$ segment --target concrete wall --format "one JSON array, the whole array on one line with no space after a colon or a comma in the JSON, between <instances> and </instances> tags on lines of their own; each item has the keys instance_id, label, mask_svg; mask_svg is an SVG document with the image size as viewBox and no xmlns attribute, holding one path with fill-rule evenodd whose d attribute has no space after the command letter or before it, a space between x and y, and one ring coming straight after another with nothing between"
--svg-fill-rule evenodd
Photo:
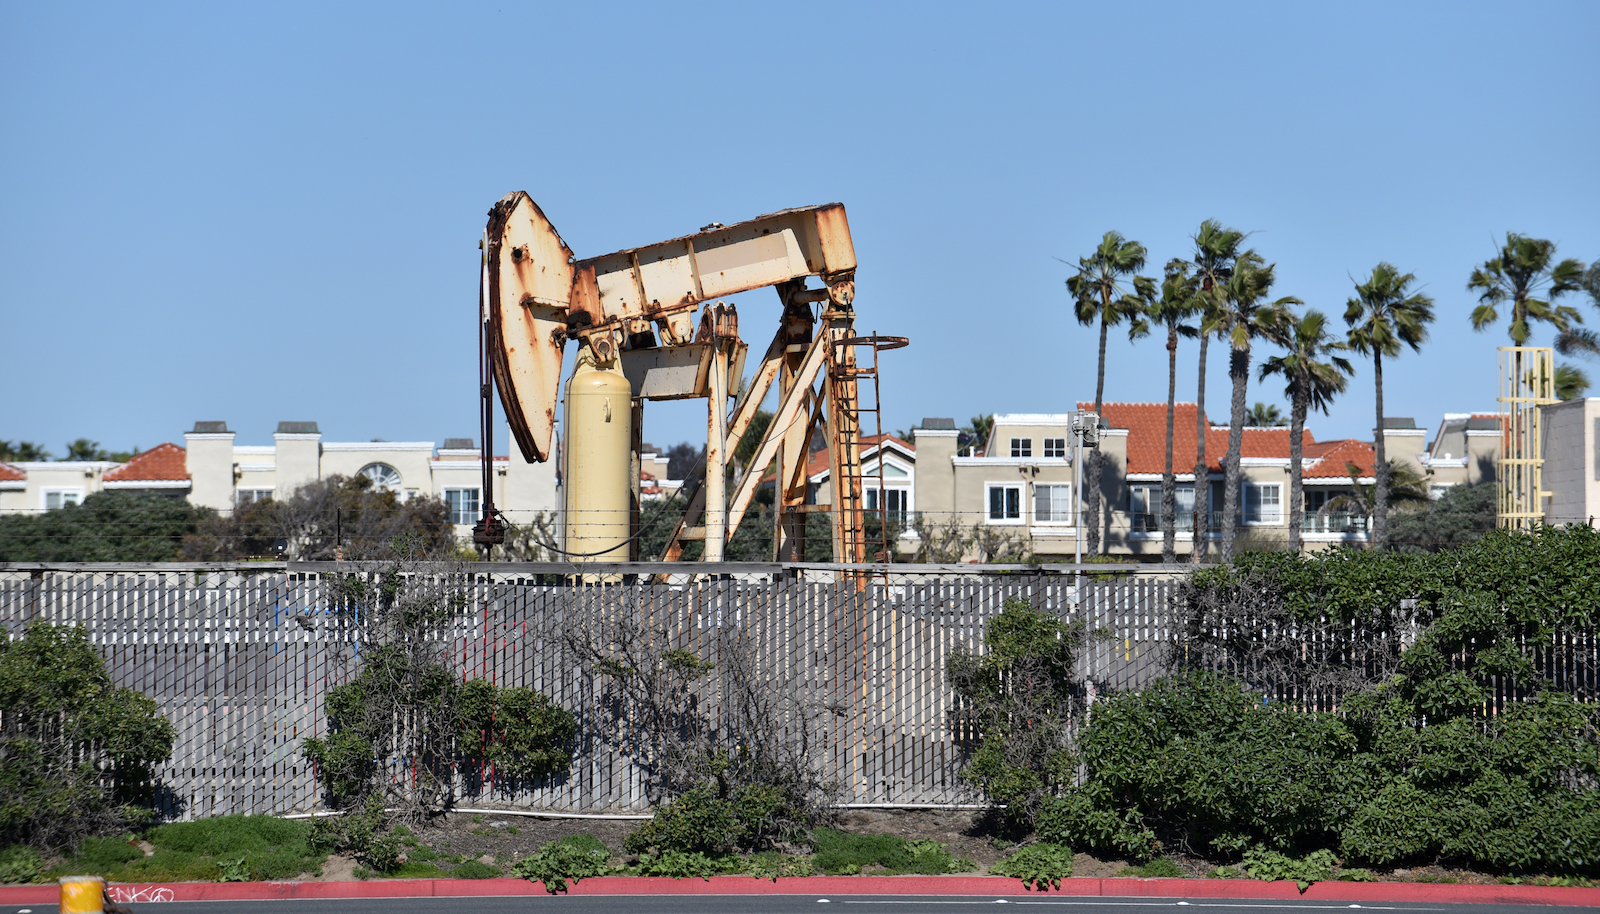
<instances>
[{"instance_id":1,"label":"concrete wall","mask_svg":"<svg viewBox=\"0 0 1600 914\"><path fill-rule=\"evenodd\" d=\"M215 509L223 514L230 514L235 504L235 477L234 432L208 433L185 433L186 468L191 480L189 499L193 505Z\"/></svg>"},{"instance_id":2,"label":"concrete wall","mask_svg":"<svg viewBox=\"0 0 1600 914\"><path fill-rule=\"evenodd\" d=\"M1543 487L1553 495L1546 502L1545 519L1552 525L1590 523L1592 518L1600 518L1600 398L1585 398L1542 407L1543 448L1544 458Z\"/></svg>"}]
</instances>

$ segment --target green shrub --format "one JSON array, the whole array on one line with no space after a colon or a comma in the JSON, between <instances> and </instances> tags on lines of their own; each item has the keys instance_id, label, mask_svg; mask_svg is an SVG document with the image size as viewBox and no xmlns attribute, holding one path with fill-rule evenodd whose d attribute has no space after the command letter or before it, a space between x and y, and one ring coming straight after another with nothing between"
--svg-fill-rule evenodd
<instances>
[{"instance_id":1,"label":"green shrub","mask_svg":"<svg viewBox=\"0 0 1600 914\"><path fill-rule=\"evenodd\" d=\"M112 683L84 628L58 627L37 621L28 625L21 640L0 639L0 707L6 711L5 729L0 736L0 844L27 844L45 850L67 848L87 836L111 833L149 817L138 805L148 800L154 766L170 755L176 732L150 698Z\"/></svg>"},{"instance_id":2,"label":"green shrub","mask_svg":"<svg viewBox=\"0 0 1600 914\"><path fill-rule=\"evenodd\" d=\"M23 845L12 845L0 851L0 884L27 884L42 881L45 873L42 858L36 849Z\"/></svg>"},{"instance_id":3,"label":"green shrub","mask_svg":"<svg viewBox=\"0 0 1600 914\"><path fill-rule=\"evenodd\" d=\"M812 833L812 840L816 848L813 865L829 875L848 875L860 873L867 867L877 867L889 874L921 874L932 875L972 871L975 867L972 862L952 855L946 845L936 841L910 841L897 836L882 834L850 834L827 828L817 828Z\"/></svg>"},{"instance_id":4,"label":"green shrub","mask_svg":"<svg viewBox=\"0 0 1600 914\"><path fill-rule=\"evenodd\" d=\"M1020 879L1024 887L1042 891L1048 888L1059 888L1061 880L1072 876L1073 853L1070 847L1057 844L1041 842L1024 847L990 867L990 873Z\"/></svg>"},{"instance_id":5,"label":"green shrub","mask_svg":"<svg viewBox=\"0 0 1600 914\"><path fill-rule=\"evenodd\" d=\"M291 878L314 867L321 857L312 848L308 826L301 822L264 815L231 815L209 819L163 825L151 830L147 838L155 850L151 865L162 865L158 857L174 854L216 858L225 879L258 881Z\"/></svg>"},{"instance_id":6,"label":"green shrub","mask_svg":"<svg viewBox=\"0 0 1600 914\"><path fill-rule=\"evenodd\" d=\"M719 794L719 784L706 783L689 790L671 802L656 808L654 817L629 835L624 848L631 853L675 851L689 853L724 854L737 848L762 849L795 837L794 828L787 823L809 823L810 812L804 803L796 803L792 793L780 785L755 783L733 788L726 796Z\"/></svg>"},{"instance_id":7,"label":"green shrub","mask_svg":"<svg viewBox=\"0 0 1600 914\"><path fill-rule=\"evenodd\" d=\"M973 751L959 777L976 787L1014 829L1026 831L1050 791L1070 782L1077 763L1069 748L1069 732L1074 714L1082 705L1081 690L1073 675L1075 658L1083 639L1082 629L1023 600L1011 600L985 625L983 653L955 650L947 661L946 676L958 700L957 738Z\"/></svg>"},{"instance_id":8,"label":"green shrub","mask_svg":"<svg viewBox=\"0 0 1600 914\"><path fill-rule=\"evenodd\" d=\"M568 880L575 883L586 877L603 875L611 871L609 849L597 838L587 833L565 837L545 845L536 852L516 862L511 869L514 876L540 882L550 894L566 891Z\"/></svg>"},{"instance_id":9,"label":"green shrub","mask_svg":"<svg viewBox=\"0 0 1600 914\"><path fill-rule=\"evenodd\" d=\"M459 742L462 756L490 762L505 776L516 779L533 780L565 772L571 765L569 746L577 731L576 718L541 693L522 687L500 688L482 679L465 682L457 698L459 718Z\"/></svg>"}]
</instances>

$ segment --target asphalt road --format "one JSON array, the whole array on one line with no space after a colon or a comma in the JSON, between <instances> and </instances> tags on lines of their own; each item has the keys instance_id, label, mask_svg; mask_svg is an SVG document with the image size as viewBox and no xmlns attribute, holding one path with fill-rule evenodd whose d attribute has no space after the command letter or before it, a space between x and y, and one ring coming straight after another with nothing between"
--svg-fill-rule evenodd
<instances>
[{"instance_id":1,"label":"asphalt road","mask_svg":"<svg viewBox=\"0 0 1600 914\"><path fill-rule=\"evenodd\" d=\"M1268 914L1291 912L1448 912L1452 914L1575 914L1593 909L1572 907L1463 904L1343 904L1326 902L1134 898L1127 899L1083 898L998 899L978 897L902 896L816 896L654 895L650 896L577 896L375 899L323 899L260 901L144 903L129 906L139 914L175 908L174 914L382 914L613 914L842 914L980 914L984 910L1024 908L1032 914L1187 914L1204 909L1209 914L1250 914L1253 908ZM0 914L57 914L56 906L0 905Z\"/></svg>"}]
</instances>

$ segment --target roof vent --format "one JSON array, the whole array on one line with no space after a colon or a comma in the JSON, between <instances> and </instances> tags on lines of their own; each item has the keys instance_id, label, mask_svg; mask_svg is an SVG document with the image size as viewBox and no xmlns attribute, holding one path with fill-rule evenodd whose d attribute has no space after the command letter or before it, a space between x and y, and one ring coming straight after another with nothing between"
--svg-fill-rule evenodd
<instances>
[{"instance_id":1,"label":"roof vent","mask_svg":"<svg viewBox=\"0 0 1600 914\"><path fill-rule=\"evenodd\" d=\"M476 449L475 439L471 438L446 438L442 446L441 450L472 450Z\"/></svg>"},{"instance_id":2,"label":"roof vent","mask_svg":"<svg viewBox=\"0 0 1600 914\"><path fill-rule=\"evenodd\" d=\"M226 433L228 432L225 421L196 421L191 434L203 434Z\"/></svg>"},{"instance_id":3,"label":"roof vent","mask_svg":"<svg viewBox=\"0 0 1600 914\"><path fill-rule=\"evenodd\" d=\"M277 427L276 434L321 434L316 421L280 421Z\"/></svg>"},{"instance_id":4,"label":"roof vent","mask_svg":"<svg viewBox=\"0 0 1600 914\"><path fill-rule=\"evenodd\" d=\"M939 417L929 417L923 418L919 427L924 429L933 430L954 430L956 426L953 418Z\"/></svg>"}]
</instances>

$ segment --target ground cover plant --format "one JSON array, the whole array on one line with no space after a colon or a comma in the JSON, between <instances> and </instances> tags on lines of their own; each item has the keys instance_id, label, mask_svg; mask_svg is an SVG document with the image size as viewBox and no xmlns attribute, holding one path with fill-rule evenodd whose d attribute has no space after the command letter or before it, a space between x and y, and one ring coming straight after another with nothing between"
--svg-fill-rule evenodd
<instances>
[{"instance_id":1,"label":"ground cover plant","mask_svg":"<svg viewBox=\"0 0 1600 914\"><path fill-rule=\"evenodd\" d=\"M140 839L131 833L88 839L44 874L52 879L65 875L99 875L115 882L251 881L288 879L318 870L326 856L313 845L307 823L262 815L232 815L188 822L171 823L148 829L143 835L150 853L141 848Z\"/></svg>"},{"instance_id":2,"label":"ground cover plant","mask_svg":"<svg viewBox=\"0 0 1600 914\"><path fill-rule=\"evenodd\" d=\"M1039 842L1024 847L988 868L991 873L1020 879L1024 887L1042 891L1048 888L1059 888L1061 880L1072 876L1074 855L1070 847L1048 842Z\"/></svg>"}]
</instances>

